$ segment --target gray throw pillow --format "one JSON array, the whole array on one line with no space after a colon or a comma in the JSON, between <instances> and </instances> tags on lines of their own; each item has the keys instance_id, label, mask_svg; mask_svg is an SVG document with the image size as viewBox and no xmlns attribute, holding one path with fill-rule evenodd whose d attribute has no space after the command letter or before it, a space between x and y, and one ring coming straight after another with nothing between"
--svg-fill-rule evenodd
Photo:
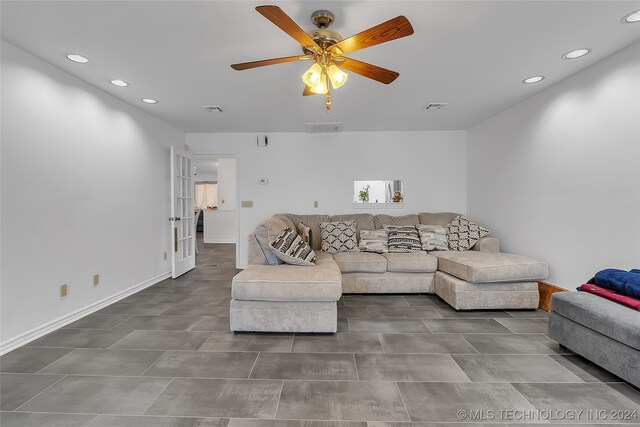
<instances>
[{"instance_id":1,"label":"gray throw pillow","mask_svg":"<svg viewBox=\"0 0 640 427\"><path fill-rule=\"evenodd\" d=\"M489 230L471 221L462 215L458 215L445 227L447 234L448 245L450 250L461 251L468 250L474 246L481 238L486 236L491 233Z\"/></svg>"},{"instance_id":2,"label":"gray throw pillow","mask_svg":"<svg viewBox=\"0 0 640 427\"><path fill-rule=\"evenodd\" d=\"M419 233L415 226L387 226L383 227L388 231L388 249L390 253L422 252L422 248Z\"/></svg>"},{"instance_id":3,"label":"gray throw pillow","mask_svg":"<svg viewBox=\"0 0 640 427\"><path fill-rule=\"evenodd\" d=\"M322 251L329 253L349 252L358 251L358 246L356 238L356 220L349 220L351 221L337 222L321 222L320 224L322 244Z\"/></svg>"},{"instance_id":4,"label":"gray throw pillow","mask_svg":"<svg viewBox=\"0 0 640 427\"><path fill-rule=\"evenodd\" d=\"M384 253L388 253L388 234L387 230L383 229L374 230L364 229L360 229L360 235L359 250L365 252Z\"/></svg>"},{"instance_id":5,"label":"gray throw pillow","mask_svg":"<svg viewBox=\"0 0 640 427\"><path fill-rule=\"evenodd\" d=\"M417 224L416 227L419 233L422 247L422 249L426 251L441 250L445 251L449 249L446 230L444 226L438 225Z\"/></svg>"},{"instance_id":6,"label":"gray throw pillow","mask_svg":"<svg viewBox=\"0 0 640 427\"><path fill-rule=\"evenodd\" d=\"M275 255L287 264L309 266L314 265L316 258L315 253L308 244L303 241L302 238L288 227L269 243L273 250Z\"/></svg>"}]
</instances>

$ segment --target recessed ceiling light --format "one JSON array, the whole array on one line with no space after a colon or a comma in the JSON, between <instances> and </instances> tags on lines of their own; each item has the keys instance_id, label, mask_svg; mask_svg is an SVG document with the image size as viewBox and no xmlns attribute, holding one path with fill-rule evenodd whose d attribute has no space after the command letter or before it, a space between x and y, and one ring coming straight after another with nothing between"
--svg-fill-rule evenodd
<instances>
[{"instance_id":1,"label":"recessed ceiling light","mask_svg":"<svg viewBox=\"0 0 640 427\"><path fill-rule=\"evenodd\" d=\"M90 62L90 59L84 56L77 54L69 54L65 56L67 57L67 59L77 63L85 64Z\"/></svg>"},{"instance_id":2,"label":"recessed ceiling light","mask_svg":"<svg viewBox=\"0 0 640 427\"><path fill-rule=\"evenodd\" d=\"M621 21L623 23L633 23L640 22L640 10L636 10L636 11L630 13L624 17Z\"/></svg>"},{"instance_id":3,"label":"recessed ceiling light","mask_svg":"<svg viewBox=\"0 0 640 427\"><path fill-rule=\"evenodd\" d=\"M121 87L125 87L129 86L129 83L125 81L117 79L113 79L115 80L111 80L110 83L116 86Z\"/></svg>"},{"instance_id":4,"label":"recessed ceiling light","mask_svg":"<svg viewBox=\"0 0 640 427\"><path fill-rule=\"evenodd\" d=\"M141 98L142 102L149 104L156 104L158 101L154 99L148 98Z\"/></svg>"},{"instance_id":5,"label":"recessed ceiling light","mask_svg":"<svg viewBox=\"0 0 640 427\"><path fill-rule=\"evenodd\" d=\"M539 82L543 80L544 78L544 76L533 76L523 80L522 83L527 84L531 84Z\"/></svg>"},{"instance_id":6,"label":"recessed ceiling light","mask_svg":"<svg viewBox=\"0 0 640 427\"><path fill-rule=\"evenodd\" d=\"M580 48L582 49L578 49L565 53L562 57L565 59L574 59L579 58L588 54L592 50L585 48Z\"/></svg>"}]
</instances>

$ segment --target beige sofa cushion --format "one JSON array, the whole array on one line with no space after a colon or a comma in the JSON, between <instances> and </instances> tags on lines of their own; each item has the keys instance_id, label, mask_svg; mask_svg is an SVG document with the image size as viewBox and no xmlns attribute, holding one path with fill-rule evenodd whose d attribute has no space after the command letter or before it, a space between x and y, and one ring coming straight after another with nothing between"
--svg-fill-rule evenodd
<instances>
[{"instance_id":1,"label":"beige sofa cushion","mask_svg":"<svg viewBox=\"0 0 640 427\"><path fill-rule=\"evenodd\" d=\"M383 273L387 271L387 259L379 254L366 252L343 252L333 254L333 256L342 274L343 273L354 273L358 272L371 273Z\"/></svg>"},{"instance_id":2,"label":"beige sofa cushion","mask_svg":"<svg viewBox=\"0 0 640 427\"><path fill-rule=\"evenodd\" d=\"M548 277L548 266L546 262L532 258L514 254L471 251L437 251L430 253L438 258L438 270L442 271L472 283L515 282L541 280Z\"/></svg>"},{"instance_id":3,"label":"beige sofa cushion","mask_svg":"<svg viewBox=\"0 0 640 427\"><path fill-rule=\"evenodd\" d=\"M382 254L387 260L387 271L392 272L405 272L410 273L435 272L437 269L438 260L435 256L422 252L417 252L415 253L386 253Z\"/></svg>"},{"instance_id":4,"label":"beige sofa cushion","mask_svg":"<svg viewBox=\"0 0 640 427\"><path fill-rule=\"evenodd\" d=\"M379 229L384 228L385 225L392 226L415 226L418 222L418 215L414 214L405 215L401 216L395 216L384 214L379 214L374 217L375 229Z\"/></svg>"},{"instance_id":5,"label":"beige sofa cushion","mask_svg":"<svg viewBox=\"0 0 640 427\"><path fill-rule=\"evenodd\" d=\"M449 212L433 213L423 212L418 214L419 222L420 224L433 225L438 225L445 226L460 214Z\"/></svg>"},{"instance_id":6,"label":"beige sofa cushion","mask_svg":"<svg viewBox=\"0 0 640 427\"><path fill-rule=\"evenodd\" d=\"M270 265L276 265L284 263L273 253L270 243L272 241L289 226L282 218L273 217L258 224L255 230L255 237L267 260ZM294 228L291 230L295 230L295 226Z\"/></svg>"},{"instance_id":7,"label":"beige sofa cushion","mask_svg":"<svg viewBox=\"0 0 640 427\"><path fill-rule=\"evenodd\" d=\"M232 283L232 298L240 300L285 301L337 301L342 295L341 273L331 255L318 253L316 266L305 267L289 265L251 265L234 277Z\"/></svg>"}]
</instances>

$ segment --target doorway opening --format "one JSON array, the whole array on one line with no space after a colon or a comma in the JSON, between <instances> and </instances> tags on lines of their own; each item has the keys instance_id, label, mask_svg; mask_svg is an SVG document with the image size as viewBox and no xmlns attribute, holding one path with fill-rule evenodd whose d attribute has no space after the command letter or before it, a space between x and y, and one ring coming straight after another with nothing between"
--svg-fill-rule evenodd
<instances>
[{"instance_id":1,"label":"doorway opening","mask_svg":"<svg viewBox=\"0 0 640 427\"><path fill-rule=\"evenodd\" d=\"M237 244L238 222L237 208L236 159L230 156L207 154L196 154L194 158L194 189L196 212L200 213L196 230L196 244L226 243Z\"/></svg>"}]
</instances>

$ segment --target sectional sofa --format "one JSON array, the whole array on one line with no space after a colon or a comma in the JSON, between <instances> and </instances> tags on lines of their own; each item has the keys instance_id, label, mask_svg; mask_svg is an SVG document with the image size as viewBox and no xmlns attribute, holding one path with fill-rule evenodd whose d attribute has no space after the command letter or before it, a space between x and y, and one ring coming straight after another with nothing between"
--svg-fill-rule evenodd
<instances>
[{"instance_id":1,"label":"sectional sofa","mask_svg":"<svg viewBox=\"0 0 640 427\"><path fill-rule=\"evenodd\" d=\"M355 220L357 235L363 229L382 229L385 225L412 226L423 224L445 226L459 214L449 212L441 213L423 213L399 216L362 214L332 215L309 215L279 214L273 217L295 231L301 222L309 227L314 238L312 245L318 257L314 267L279 264L271 252L269 243L274 233L270 228L270 220L263 221L249 237L249 266L233 278L230 308L231 331L293 332L337 332L337 302L343 293L435 293L457 310L483 309L535 309L539 302L537 282L549 276L546 262L528 257L500 252L498 238L488 236L481 239L468 251L440 251L413 253L394 253L346 252L331 254L321 252L320 223Z\"/></svg>"}]
</instances>

